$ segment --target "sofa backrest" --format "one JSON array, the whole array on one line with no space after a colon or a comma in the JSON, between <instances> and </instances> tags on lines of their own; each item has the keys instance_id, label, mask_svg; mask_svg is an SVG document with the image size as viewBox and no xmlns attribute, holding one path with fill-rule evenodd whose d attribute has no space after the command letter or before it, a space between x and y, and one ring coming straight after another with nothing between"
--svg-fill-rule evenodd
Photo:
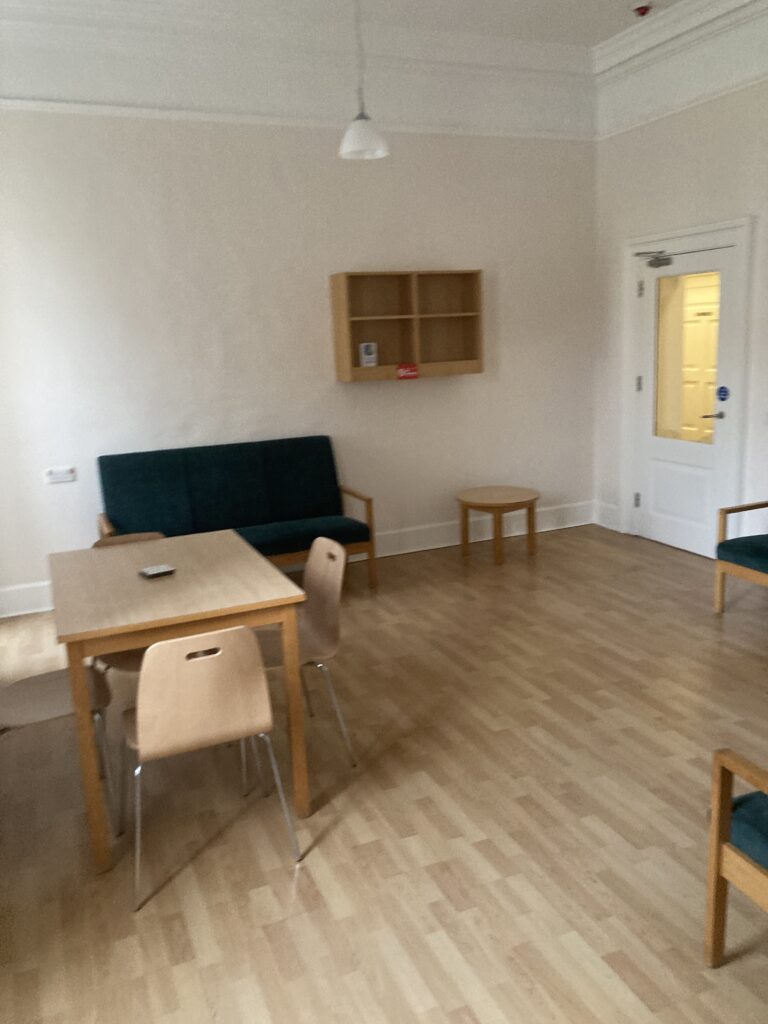
<instances>
[{"instance_id":1,"label":"sofa backrest","mask_svg":"<svg viewBox=\"0 0 768 1024\"><path fill-rule=\"evenodd\" d=\"M331 441L326 435L100 456L98 460L105 513L119 533L157 530L169 536L341 514L341 500Z\"/></svg>"}]
</instances>

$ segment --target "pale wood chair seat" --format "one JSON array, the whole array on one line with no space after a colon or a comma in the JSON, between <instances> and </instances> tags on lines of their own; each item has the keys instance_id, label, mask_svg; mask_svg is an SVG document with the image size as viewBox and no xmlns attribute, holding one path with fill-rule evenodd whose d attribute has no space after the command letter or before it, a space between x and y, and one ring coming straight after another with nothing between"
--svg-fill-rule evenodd
<instances>
[{"instance_id":1,"label":"pale wood chair seat","mask_svg":"<svg viewBox=\"0 0 768 1024\"><path fill-rule=\"evenodd\" d=\"M327 662L335 656L340 644L340 601L346 565L346 553L344 547L330 538L320 537L313 542L308 558L303 580L307 601L297 610L297 626L303 690L309 714L313 712L304 672L307 667L315 667L322 673L340 730L353 767L356 761L344 716L340 706ZM266 669L279 668L284 661L280 633L271 629L255 630Z\"/></svg>"},{"instance_id":2,"label":"pale wood chair seat","mask_svg":"<svg viewBox=\"0 0 768 1024\"><path fill-rule=\"evenodd\" d=\"M61 669L19 680L0 689L0 731L19 728L71 715L74 711L67 669ZM107 708L111 699L110 690L101 674L90 668L86 670L91 712L100 712Z\"/></svg>"},{"instance_id":3,"label":"pale wood chair seat","mask_svg":"<svg viewBox=\"0 0 768 1024\"><path fill-rule=\"evenodd\" d=\"M256 736L263 741L267 749L279 798L290 836L295 862L302 858L269 735L273 726L272 708L261 654L252 630L237 626L220 630L162 641L150 646L145 653L139 677L136 708L128 710L123 714L124 750L134 751L134 907L140 907L141 835L141 776L145 763L240 740L243 793L247 791L246 739L251 741L261 775ZM121 799L121 831L125 802Z\"/></svg>"},{"instance_id":4,"label":"pale wood chair seat","mask_svg":"<svg viewBox=\"0 0 768 1024\"><path fill-rule=\"evenodd\" d=\"M129 651L113 652L99 656L99 660L109 669L137 675L140 671L143 658L145 653L145 649L134 649Z\"/></svg>"},{"instance_id":5,"label":"pale wood chair seat","mask_svg":"<svg viewBox=\"0 0 768 1024\"><path fill-rule=\"evenodd\" d=\"M303 606L298 609L297 617L300 657L301 663L306 664L329 660L336 655L339 641L329 636L323 631L313 627L313 623L305 613ZM257 630L256 634L261 649L265 667L271 669L280 667L283 661L281 634L279 629L271 627Z\"/></svg>"}]
</instances>

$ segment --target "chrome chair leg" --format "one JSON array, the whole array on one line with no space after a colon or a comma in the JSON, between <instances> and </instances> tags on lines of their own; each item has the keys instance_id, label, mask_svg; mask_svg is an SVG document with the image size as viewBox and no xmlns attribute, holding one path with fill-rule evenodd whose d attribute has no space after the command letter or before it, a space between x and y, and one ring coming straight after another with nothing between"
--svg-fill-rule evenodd
<instances>
[{"instance_id":1,"label":"chrome chair leg","mask_svg":"<svg viewBox=\"0 0 768 1024\"><path fill-rule=\"evenodd\" d=\"M259 752L257 740L256 736L250 736L250 741L253 752L258 774L261 784L263 797L267 797L269 794L269 789L266 777L263 770L261 758Z\"/></svg>"},{"instance_id":2,"label":"chrome chair leg","mask_svg":"<svg viewBox=\"0 0 768 1024\"><path fill-rule=\"evenodd\" d=\"M117 836L124 835L126 823L127 790L128 784L128 760L127 756L128 748L127 743L123 741L121 745L119 772L119 801L117 817Z\"/></svg>"},{"instance_id":3,"label":"chrome chair leg","mask_svg":"<svg viewBox=\"0 0 768 1024\"><path fill-rule=\"evenodd\" d=\"M307 684L304 670L305 666L300 666L300 676L303 694L307 709L308 714L310 717L314 717L314 709L313 709Z\"/></svg>"},{"instance_id":4,"label":"chrome chair leg","mask_svg":"<svg viewBox=\"0 0 768 1024\"><path fill-rule=\"evenodd\" d=\"M140 908L140 881L141 859L141 776L142 768L141 764L137 763L133 773L134 777L134 912Z\"/></svg>"},{"instance_id":5,"label":"chrome chair leg","mask_svg":"<svg viewBox=\"0 0 768 1024\"><path fill-rule=\"evenodd\" d=\"M117 828L117 798L109 752L104 715L101 711L93 711L92 717L96 742L107 792L110 815L113 830Z\"/></svg>"},{"instance_id":6,"label":"chrome chair leg","mask_svg":"<svg viewBox=\"0 0 768 1024\"><path fill-rule=\"evenodd\" d=\"M286 800L278 767L274 754L271 739L268 734L262 733L258 735L264 742L267 748L268 753L277 790L283 813L289 832L294 860L298 863L301 859L301 853L295 831L293 820Z\"/></svg>"},{"instance_id":7,"label":"chrome chair leg","mask_svg":"<svg viewBox=\"0 0 768 1024\"><path fill-rule=\"evenodd\" d=\"M327 665L321 662L314 662L315 666L322 672L328 692L338 723L343 739L348 751L352 766L355 767L357 763L352 746L347 727L333 684L330 670Z\"/></svg>"}]
</instances>

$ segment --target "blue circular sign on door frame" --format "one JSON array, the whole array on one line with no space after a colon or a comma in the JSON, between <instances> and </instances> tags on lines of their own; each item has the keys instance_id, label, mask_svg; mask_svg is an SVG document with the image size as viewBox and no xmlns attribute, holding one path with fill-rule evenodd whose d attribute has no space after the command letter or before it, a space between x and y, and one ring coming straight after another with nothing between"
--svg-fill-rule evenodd
<instances>
[{"instance_id":1,"label":"blue circular sign on door frame","mask_svg":"<svg viewBox=\"0 0 768 1024\"><path fill-rule=\"evenodd\" d=\"M718 400L723 402L727 400L730 396L730 391L728 387L724 385L717 387L716 395Z\"/></svg>"}]
</instances>

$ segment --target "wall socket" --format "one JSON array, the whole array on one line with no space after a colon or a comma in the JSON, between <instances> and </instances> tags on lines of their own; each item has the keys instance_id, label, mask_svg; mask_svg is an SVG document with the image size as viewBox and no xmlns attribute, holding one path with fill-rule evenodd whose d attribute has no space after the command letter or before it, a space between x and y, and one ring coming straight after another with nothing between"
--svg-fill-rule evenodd
<instances>
[{"instance_id":1,"label":"wall socket","mask_svg":"<svg viewBox=\"0 0 768 1024\"><path fill-rule=\"evenodd\" d=\"M77 474L76 467L73 466L46 468L44 475L45 482L50 484L57 483L74 482L77 478Z\"/></svg>"}]
</instances>

